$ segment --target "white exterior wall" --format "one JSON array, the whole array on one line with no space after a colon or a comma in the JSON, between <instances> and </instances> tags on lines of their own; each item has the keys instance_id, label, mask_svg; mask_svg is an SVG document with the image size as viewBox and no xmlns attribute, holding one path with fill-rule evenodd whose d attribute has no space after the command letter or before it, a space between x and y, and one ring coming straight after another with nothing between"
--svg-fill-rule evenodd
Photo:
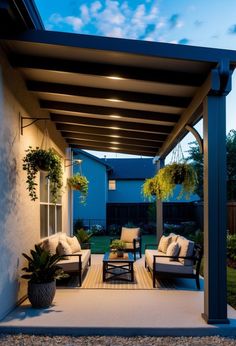
<instances>
[{"instance_id":1,"label":"white exterior wall","mask_svg":"<svg viewBox=\"0 0 236 346\"><path fill-rule=\"evenodd\" d=\"M25 84L18 71L15 70L9 65L5 55L0 47L0 255L0 319L4 317L26 293L26 289L27 285L25 281L20 280L21 269L24 263L23 259L22 252L28 252L40 239L40 207L39 200L32 202L29 197L25 182L26 178L26 173L22 168L22 159L29 144L33 147L40 146L43 136L42 130L44 125L43 121L24 129L23 137L20 133L19 112L23 116L44 117L48 117L48 112L40 110L37 99L27 91ZM66 146L64 141L51 122L48 121L50 140L50 144L62 157L64 161ZM64 173L64 191L62 199L63 211L63 231L69 233L68 206L68 190L66 187L66 180L69 170Z\"/></svg>"}]
</instances>

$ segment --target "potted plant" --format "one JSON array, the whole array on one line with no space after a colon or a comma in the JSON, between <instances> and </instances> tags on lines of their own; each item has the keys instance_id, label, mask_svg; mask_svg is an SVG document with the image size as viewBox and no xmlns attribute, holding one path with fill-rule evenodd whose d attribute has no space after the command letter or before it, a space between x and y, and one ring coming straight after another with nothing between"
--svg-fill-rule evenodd
<instances>
[{"instance_id":1,"label":"potted plant","mask_svg":"<svg viewBox=\"0 0 236 346\"><path fill-rule=\"evenodd\" d=\"M197 176L191 164L185 162L179 163L174 162L166 166L159 170L156 176L157 184L158 187L157 192L157 197L160 199L165 200L172 196L174 189L177 184L181 184L182 188L177 198L181 198L185 194L188 199L189 195L194 192L196 187L197 181Z\"/></svg>"},{"instance_id":2,"label":"potted plant","mask_svg":"<svg viewBox=\"0 0 236 346\"><path fill-rule=\"evenodd\" d=\"M63 184L62 177L63 175L61 163L61 160L57 154L51 148L47 150L41 149L37 146L35 150L31 146L26 150L26 154L23 160L23 170L26 170L27 174L27 178L26 182L27 184L27 188L29 191L29 195L32 201L34 201L38 198L36 192L36 188L37 184L36 182L36 178L38 171L43 170L48 172L47 177L50 181L50 189L52 197L52 200L55 204L60 195Z\"/></svg>"},{"instance_id":3,"label":"potted plant","mask_svg":"<svg viewBox=\"0 0 236 346\"><path fill-rule=\"evenodd\" d=\"M74 233L78 240L82 248L87 248L90 244L90 239L93 235L93 232L89 231L89 230L87 231L82 228L79 229Z\"/></svg>"},{"instance_id":4,"label":"potted plant","mask_svg":"<svg viewBox=\"0 0 236 346\"><path fill-rule=\"evenodd\" d=\"M85 203L88 193L88 184L89 182L86 177L81 175L81 174L78 173L67 179L68 184L72 189L80 191L81 195L81 203Z\"/></svg>"},{"instance_id":5,"label":"potted plant","mask_svg":"<svg viewBox=\"0 0 236 346\"><path fill-rule=\"evenodd\" d=\"M22 255L26 258L28 262L28 266L21 269L26 273L21 276L24 279L28 280L28 297L33 307L38 308L44 308L49 307L52 303L56 290L56 279L60 279L69 276L63 272L63 271L60 267L56 265L64 257L56 254L52 255L47 251L40 247L40 245L35 245L35 250L31 250L31 257L24 253Z\"/></svg>"},{"instance_id":6,"label":"potted plant","mask_svg":"<svg viewBox=\"0 0 236 346\"><path fill-rule=\"evenodd\" d=\"M150 200L152 200L155 195L156 197L156 195L158 191L158 185L157 176L155 176L151 178L145 180L144 184L142 186L142 192L144 196Z\"/></svg>"},{"instance_id":7,"label":"potted plant","mask_svg":"<svg viewBox=\"0 0 236 346\"><path fill-rule=\"evenodd\" d=\"M118 239L114 239L114 241L113 239L110 245L110 248L117 253L117 257L123 257L124 253L124 249L126 248L126 245L124 241Z\"/></svg>"}]
</instances>

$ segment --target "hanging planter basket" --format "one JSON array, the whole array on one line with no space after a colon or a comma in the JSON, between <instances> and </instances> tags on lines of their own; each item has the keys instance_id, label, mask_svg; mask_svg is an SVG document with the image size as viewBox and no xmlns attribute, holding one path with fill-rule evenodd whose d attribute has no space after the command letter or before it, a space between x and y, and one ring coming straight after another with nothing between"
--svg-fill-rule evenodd
<instances>
[{"instance_id":1,"label":"hanging planter basket","mask_svg":"<svg viewBox=\"0 0 236 346\"><path fill-rule=\"evenodd\" d=\"M179 163L174 162L170 164L159 170L156 176L157 182L159 189L157 193L158 198L162 200L168 200L168 198L172 197L176 185L181 185L181 190L176 199L179 199L184 196L188 199L191 193L194 193L196 187L197 181L197 176L192 165L185 162Z\"/></svg>"},{"instance_id":2,"label":"hanging planter basket","mask_svg":"<svg viewBox=\"0 0 236 346\"><path fill-rule=\"evenodd\" d=\"M50 189L52 197L54 204L61 195L61 189L63 185L62 179L63 175L61 161L60 157L50 148L47 150L38 148L37 146L34 150L31 146L26 150L26 154L23 160L23 168L27 173L27 178L26 182L27 184L27 188L29 191L29 195L32 201L34 201L38 198L36 192L36 185L37 187L36 179L38 171L42 170L47 172L47 178L50 179Z\"/></svg>"},{"instance_id":3,"label":"hanging planter basket","mask_svg":"<svg viewBox=\"0 0 236 346\"><path fill-rule=\"evenodd\" d=\"M89 182L86 177L78 173L78 174L75 175L67 179L68 185L74 190L80 191L81 195L80 201L85 204L88 193L88 186Z\"/></svg>"}]
</instances>

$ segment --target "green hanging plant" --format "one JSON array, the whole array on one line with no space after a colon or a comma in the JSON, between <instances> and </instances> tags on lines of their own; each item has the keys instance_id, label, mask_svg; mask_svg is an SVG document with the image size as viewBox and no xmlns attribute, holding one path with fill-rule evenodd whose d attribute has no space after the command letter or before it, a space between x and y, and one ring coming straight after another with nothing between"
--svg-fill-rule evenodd
<instances>
[{"instance_id":1,"label":"green hanging plant","mask_svg":"<svg viewBox=\"0 0 236 346\"><path fill-rule=\"evenodd\" d=\"M78 174L75 175L67 179L68 184L72 189L80 191L81 195L81 203L85 203L88 193L88 186L89 182L86 177L78 173Z\"/></svg>"},{"instance_id":2,"label":"green hanging plant","mask_svg":"<svg viewBox=\"0 0 236 346\"><path fill-rule=\"evenodd\" d=\"M182 188L176 199L180 199L184 194L188 200L189 196L190 198L190 194L194 192L196 187L197 181L197 176L194 170L192 165L187 163L178 163L174 162L174 163L167 165L158 171L156 177L158 188L157 195L158 199L165 200L172 196L176 185L180 184Z\"/></svg>"},{"instance_id":3,"label":"green hanging plant","mask_svg":"<svg viewBox=\"0 0 236 346\"><path fill-rule=\"evenodd\" d=\"M46 177L50 180L50 190L53 202L55 203L61 195L61 189L63 185L63 174L61 162L60 158L51 148L47 150L41 149L37 146L35 150L31 146L26 150L26 154L23 160L23 170L26 170L27 174L27 181L26 179L27 188L29 191L29 195L32 201L38 199L36 192L36 185L37 187L36 179L38 171L42 170L48 172Z\"/></svg>"},{"instance_id":4,"label":"green hanging plant","mask_svg":"<svg viewBox=\"0 0 236 346\"><path fill-rule=\"evenodd\" d=\"M154 177L146 179L143 185L142 186L142 193L144 197L149 199L150 201L157 194L159 189L158 190L158 185L157 176L154 176Z\"/></svg>"}]
</instances>

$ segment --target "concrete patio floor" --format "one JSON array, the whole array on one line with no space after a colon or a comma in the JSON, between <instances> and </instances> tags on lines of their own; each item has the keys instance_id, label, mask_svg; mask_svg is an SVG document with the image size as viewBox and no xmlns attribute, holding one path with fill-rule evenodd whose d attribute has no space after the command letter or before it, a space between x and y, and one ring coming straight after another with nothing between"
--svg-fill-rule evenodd
<instances>
[{"instance_id":1,"label":"concrete patio floor","mask_svg":"<svg viewBox=\"0 0 236 346\"><path fill-rule=\"evenodd\" d=\"M0 323L0 333L22 333L68 335L118 335L127 336L142 335L165 336L196 336L211 335L236 336L236 311L228 305L228 315L230 323L226 325L207 325L201 317L203 310L203 290L197 292L190 280L185 280L186 288L182 280L177 290L128 290L94 289L58 289L55 297L53 306L47 309L32 309L27 299L3 320ZM102 256L93 256L93 262L102 260Z\"/></svg>"}]
</instances>

